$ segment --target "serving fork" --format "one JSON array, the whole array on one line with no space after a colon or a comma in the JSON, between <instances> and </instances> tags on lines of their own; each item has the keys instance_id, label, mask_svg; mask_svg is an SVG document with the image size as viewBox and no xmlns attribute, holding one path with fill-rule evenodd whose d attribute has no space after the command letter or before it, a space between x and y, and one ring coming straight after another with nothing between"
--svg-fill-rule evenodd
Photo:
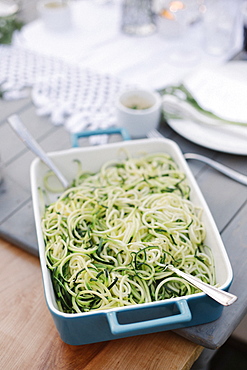
<instances>
[{"instance_id":1,"label":"serving fork","mask_svg":"<svg viewBox=\"0 0 247 370\"><path fill-rule=\"evenodd\" d=\"M238 182L244 185L247 185L247 176L238 172L238 171L232 169L227 166L220 163L205 156L193 153L184 153L184 158L187 160L193 159L204 163L215 169L221 173ZM150 138L164 138L164 136L157 130L152 130L148 132L147 137Z\"/></svg>"},{"instance_id":2,"label":"serving fork","mask_svg":"<svg viewBox=\"0 0 247 370\"><path fill-rule=\"evenodd\" d=\"M62 173L51 159L44 151L40 146L24 125L18 115L14 114L7 118L9 119L8 120L9 124L18 136L28 148L44 162L54 173L60 181L64 188L68 188L69 184L68 180L66 179Z\"/></svg>"}]
</instances>

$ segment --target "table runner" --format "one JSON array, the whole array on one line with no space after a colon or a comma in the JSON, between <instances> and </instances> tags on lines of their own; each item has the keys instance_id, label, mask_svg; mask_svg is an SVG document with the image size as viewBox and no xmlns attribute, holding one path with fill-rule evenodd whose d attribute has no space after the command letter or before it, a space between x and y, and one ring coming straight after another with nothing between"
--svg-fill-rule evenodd
<instances>
[{"instance_id":1,"label":"table runner","mask_svg":"<svg viewBox=\"0 0 247 370\"><path fill-rule=\"evenodd\" d=\"M18 99L26 96L25 87L31 87L32 100L37 108L37 114L42 115L50 115L52 123L56 125L63 124L71 132L77 132L86 129L91 130L115 125L116 121L114 104L116 97L120 92L130 86L117 77L107 74L101 74L89 69L70 64L58 58L46 56L19 47L9 46L0 46L0 80L1 90L5 99Z\"/></svg>"}]
</instances>

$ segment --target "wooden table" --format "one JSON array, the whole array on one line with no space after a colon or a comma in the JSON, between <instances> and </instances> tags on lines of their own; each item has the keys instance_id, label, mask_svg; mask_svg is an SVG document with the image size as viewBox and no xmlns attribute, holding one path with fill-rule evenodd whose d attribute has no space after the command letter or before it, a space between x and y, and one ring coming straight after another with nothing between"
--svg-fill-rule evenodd
<instances>
[{"instance_id":1,"label":"wooden table","mask_svg":"<svg viewBox=\"0 0 247 370\"><path fill-rule=\"evenodd\" d=\"M18 113L28 128L47 152L71 147L69 134L61 127L53 127L48 118L37 116L30 98L10 102L0 101L0 155L4 164L4 181L0 187L0 279L1 306L0 311L0 347L1 351L0 368L7 369L43 369L47 368L58 369L96 369L189 369L204 348L217 349L225 342L247 312L247 230L246 226L247 212L247 187L231 180L205 165L195 161L189 163L212 213L222 237L233 268L234 278L230 291L238 296L238 301L232 306L224 308L222 316L214 322L205 325L168 332L135 337L97 344L74 347L65 344L61 341L45 304L38 258L16 247L31 246L37 243L33 217L29 176L29 167L34 155L28 151L8 126L6 118L11 114ZM171 138L179 144L183 152L193 152L206 155L247 174L247 161L245 156L225 154L198 146L179 136L163 122L159 129L165 136ZM33 2L26 2L30 7Z\"/></svg>"},{"instance_id":2,"label":"wooden table","mask_svg":"<svg viewBox=\"0 0 247 370\"><path fill-rule=\"evenodd\" d=\"M50 316L44 300L41 273L38 259L30 254L19 249L7 242L0 240L0 259L1 263L0 286L1 305L0 312L0 347L1 351L0 362L0 368L8 370L17 369L64 369L68 370L85 369L97 369L104 370L117 369L122 370L127 369L184 370L189 369L202 351L202 347L172 332L164 332L112 341L80 346L71 346L62 342Z\"/></svg>"}]
</instances>

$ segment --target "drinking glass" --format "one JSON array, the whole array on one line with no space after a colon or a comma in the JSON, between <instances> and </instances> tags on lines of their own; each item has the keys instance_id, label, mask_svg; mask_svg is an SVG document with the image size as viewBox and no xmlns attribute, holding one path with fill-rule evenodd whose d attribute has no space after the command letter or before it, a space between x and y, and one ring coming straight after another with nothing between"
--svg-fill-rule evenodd
<instances>
[{"instance_id":1,"label":"drinking glass","mask_svg":"<svg viewBox=\"0 0 247 370\"><path fill-rule=\"evenodd\" d=\"M203 27L203 33L204 45L205 49L209 54L216 55L221 55L229 51L234 43L235 32L238 12L238 1L226 0L207 0L206 5L206 10L204 14Z\"/></svg>"},{"instance_id":2,"label":"drinking glass","mask_svg":"<svg viewBox=\"0 0 247 370\"><path fill-rule=\"evenodd\" d=\"M122 7L122 21L121 28L124 33L133 35L144 36L152 34L156 30L155 17L152 6L153 0L123 0Z\"/></svg>"},{"instance_id":3,"label":"drinking glass","mask_svg":"<svg viewBox=\"0 0 247 370\"><path fill-rule=\"evenodd\" d=\"M245 1L242 6L243 23L243 49L246 53L247 51L247 1Z\"/></svg>"},{"instance_id":4,"label":"drinking glass","mask_svg":"<svg viewBox=\"0 0 247 370\"><path fill-rule=\"evenodd\" d=\"M168 59L172 64L189 64L197 62L200 56L199 53L199 49L197 46L199 34L197 25L201 19L201 15L204 8L203 0L159 0L156 7L157 17L157 23L158 31L162 37L166 38L170 45Z\"/></svg>"}]
</instances>

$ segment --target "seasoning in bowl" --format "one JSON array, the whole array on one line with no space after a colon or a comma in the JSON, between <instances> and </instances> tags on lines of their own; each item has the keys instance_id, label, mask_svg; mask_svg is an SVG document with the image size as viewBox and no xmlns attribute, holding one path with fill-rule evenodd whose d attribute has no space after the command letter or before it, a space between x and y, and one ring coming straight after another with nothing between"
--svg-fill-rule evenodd
<instances>
[{"instance_id":1,"label":"seasoning in bowl","mask_svg":"<svg viewBox=\"0 0 247 370\"><path fill-rule=\"evenodd\" d=\"M135 90L130 90L125 92L118 97L116 105L117 111L117 115L118 125L125 128L128 132L132 138L138 138L145 137L149 131L158 127L160 121L161 111L161 96L157 93L152 91L146 90L137 89Z\"/></svg>"}]
</instances>

